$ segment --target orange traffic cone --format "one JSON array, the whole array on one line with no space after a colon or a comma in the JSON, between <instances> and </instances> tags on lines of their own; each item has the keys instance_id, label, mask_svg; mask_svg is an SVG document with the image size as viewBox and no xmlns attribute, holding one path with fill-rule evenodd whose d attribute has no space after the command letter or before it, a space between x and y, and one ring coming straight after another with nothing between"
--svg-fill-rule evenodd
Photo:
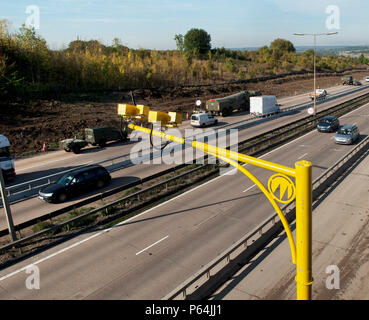
<instances>
[{"instance_id":1,"label":"orange traffic cone","mask_svg":"<svg viewBox=\"0 0 369 320\"><path fill-rule=\"evenodd\" d=\"M44 141L43 144L42 151L47 151L46 141Z\"/></svg>"}]
</instances>

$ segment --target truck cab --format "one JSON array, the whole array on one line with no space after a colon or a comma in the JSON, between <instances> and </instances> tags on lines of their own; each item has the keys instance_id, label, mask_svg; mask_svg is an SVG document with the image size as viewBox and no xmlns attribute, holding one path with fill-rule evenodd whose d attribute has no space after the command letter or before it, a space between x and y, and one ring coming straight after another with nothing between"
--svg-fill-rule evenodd
<instances>
[{"instance_id":1,"label":"truck cab","mask_svg":"<svg viewBox=\"0 0 369 320\"><path fill-rule=\"evenodd\" d=\"M345 85L353 85L353 79L352 75L347 75L343 77L342 78L342 84Z\"/></svg>"},{"instance_id":2,"label":"truck cab","mask_svg":"<svg viewBox=\"0 0 369 320\"><path fill-rule=\"evenodd\" d=\"M8 138L3 135L0 135L0 167L2 171L5 182L15 178L14 160L10 153L10 143L8 139Z\"/></svg>"}]
</instances>

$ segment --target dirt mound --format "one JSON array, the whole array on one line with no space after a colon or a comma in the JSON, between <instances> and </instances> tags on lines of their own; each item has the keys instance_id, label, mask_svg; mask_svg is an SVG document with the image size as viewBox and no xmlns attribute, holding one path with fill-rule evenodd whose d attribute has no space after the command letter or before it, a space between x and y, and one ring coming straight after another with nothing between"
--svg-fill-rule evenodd
<instances>
[{"instance_id":1,"label":"dirt mound","mask_svg":"<svg viewBox=\"0 0 369 320\"><path fill-rule=\"evenodd\" d=\"M117 114L117 103L131 103L130 92L117 92L112 94L103 102L82 101L73 103L68 102L39 100L26 105L18 103L6 104L0 104L0 134L6 135L11 141L13 154L17 157L40 152L44 141L46 141L49 149L56 149L59 140L72 137L85 128L106 125L110 125L119 128L120 120ZM207 99L222 97L244 90L259 90L265 95L275 95L279 98L309 92L312 87L312 75L296 75L278 79L252 83L234 84L194 87L183 87L152 89L142 89L134 91L137 104L149 105L152 110L171 111L190 113L194 109L196 100L200 99L204 104ZM341 83L341 76L326 76L318 75L317 85L322 88L333 86ZM355 79L360 79L368 75L367 71L352 73Z\"/></svg>"}]
</instances>

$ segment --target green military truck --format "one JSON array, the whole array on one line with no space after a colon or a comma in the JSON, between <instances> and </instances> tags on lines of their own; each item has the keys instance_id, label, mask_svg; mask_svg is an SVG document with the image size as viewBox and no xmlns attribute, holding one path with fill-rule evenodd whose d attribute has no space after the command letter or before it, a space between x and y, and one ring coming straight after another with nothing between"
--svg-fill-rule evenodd
<instances>
[{"instance_id":1,"label":"green military truck","mask_svg":"<svg viewBox=\"0 0 369 320\"><path fill-rule=\"evenodd\" d=\"M351 75L347 75L341 78L343 86L344 85L352 85L354 84L354 80L352 76Z\"/></svg>"},{"instance_id":2,"label":"green military truck","mask_svg":"<svg viewBox=\"0 0 369 320\"><path fill-rule=\"evenodd\" d=\"M228 116L232 114L234 110L243 111L250 111L250 97L255 96L259 96L262 94L257 91L243 91L226 97L207 100L206 103L206 111L216 115L220 115L224 117Z\"/></svg>"},{"instance_id":3,"label":"green military truck","mask_svg":"<svg viewBox=\"0 0 369 320\"><path fill-rule=\"evenodd\" d=\"M105 147L107 142L114 141L127 141L127 131L122 132L117 129L113 127L103 126L104 127L88 128L84 129L84 135L83 139L76 139L78 138L70 139L66 139L59 142L59 146L67 152L71 151L77 154L81 151L80 150L90 144L94 146L98 145L101 147Z\"/></svg>"}]
</instances>

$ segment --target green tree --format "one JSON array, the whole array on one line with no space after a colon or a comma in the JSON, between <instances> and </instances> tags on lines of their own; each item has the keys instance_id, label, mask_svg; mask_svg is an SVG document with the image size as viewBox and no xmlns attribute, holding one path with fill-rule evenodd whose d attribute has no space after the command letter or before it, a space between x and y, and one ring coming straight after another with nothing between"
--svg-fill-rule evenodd
<instances>
[{"instance_id":1,"label":"green tree","mask_svg":"<svg viewBox=\"0 0 369 320\"><path fill-rule=\"evenodd\" d=\"M22 50L23 60L25 62L27 61L24 72L22 73L26 73L26 77L31 79L31 82L34 84L39 81L43 78L46 79L47 71L50 66L49 64L50 52L47 46L46 40L36 33L36 31L33 27L29 28L23 24L19 31L15 36L16 42L18 47ZM21 65L17 65L22 69L24 67Z\"/></svg>"},{"instance_id":2,"label":"green tree","mask_svg":"<svg viewBox=\"0 0 369 320\"><path fill-rule=\"evenodd\" d=\"M8 33L9 28L10 24L10 22L6 19L2 19L4 20L0 20L0 38L1 38L5 37Z\"/></svg>"},{"instance_id":3,"label":"green tree","mask_svg":"<svg viewBox=\"0 0 369 320\"><path fill-rule=\"evenodd\" d=\"M282 53L291 52L296 52L296 50L294 46L290 41L283 39L277 38L279 39L274 40L270 45L270 49L273 51L278 51Z\"/></svg>"},{"instance_id":4,"label":"green tree","mask_svg":"<svg viewBox=\"0 0 369 320\"><path fill-rule=\"evenodd\" d=\"M192 29L188 31L184 37L183 45L185 53L195 56L195 57L201 55L206 54L211 48L211 37L205 30L201 29L192 28Z\"/></svg>"},{"instance_id":5,"label":"green tree","mask_svg":"<svg viewBox=\"0 0 369 320\"><path fill-rule=\"evenodd\" d=\"M369 64L369 59L364 56L364 54L361 54L358 59L361 64Z\"/></svg>"},{"instance_id":6,"label":"green tree","mask_svg":"<svg viewBox=\"0 0 369 320\"><path fill-rule=\"evenodd\" d=\"M181 52L185 51L184 50L184 38L182 34L176 34L174 37L174 39L176 42L177 49Z\"/></svg>"}]
</instances>

